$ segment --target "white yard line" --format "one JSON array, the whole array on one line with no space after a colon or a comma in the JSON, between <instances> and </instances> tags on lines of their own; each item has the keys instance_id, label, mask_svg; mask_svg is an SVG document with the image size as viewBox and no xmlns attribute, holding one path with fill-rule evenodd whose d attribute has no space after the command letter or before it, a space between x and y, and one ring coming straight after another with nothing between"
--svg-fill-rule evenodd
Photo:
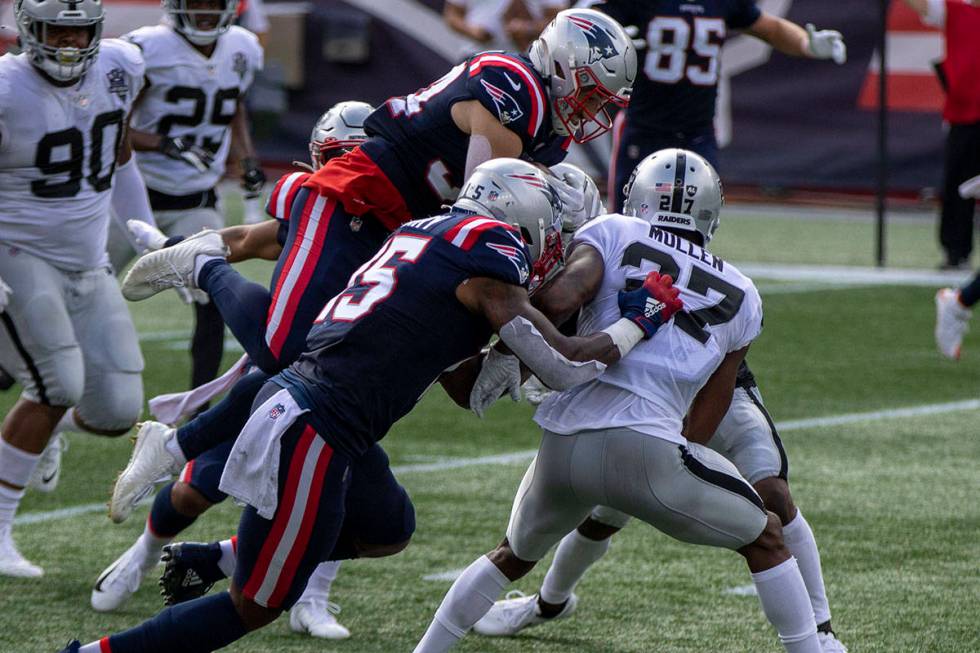
<instances>
[{"instance_id":1,"label":"white yard line","mask_svg":"<svg viewBox=\"0 0 980 653\"><path fill-rule=\"evenodd\" d=\"M752 278L768 279L803 282L822 282L832 284L847 284L892 285L933 287L958 286L972 277L973 271L963 271L943 272L925 269L876 268L872 267L845 266L797 265L742 262L736 264L740 271Z\"/></svg>"},{"instance_id":2,"label":"white yard line","mask_svg":"<svg viewBox=\"0 0 980 653\"><path fill-rule=\"evenodd\" d=\"M860 413L854 413L780 422L776 423L777 430L781 432L842 425L861 422L916 417L980 409L980 399L967 400ZM460 458L428 463L418 463L392 466L394 474L437 472L483 465L508 465L522 463L532 458L537 450L526 450L515 452L469 458ZM107 510L103 502L79 505L18 515L14 520L14 525L23 525L48 522Z\"/></svg>"}]
</instances>

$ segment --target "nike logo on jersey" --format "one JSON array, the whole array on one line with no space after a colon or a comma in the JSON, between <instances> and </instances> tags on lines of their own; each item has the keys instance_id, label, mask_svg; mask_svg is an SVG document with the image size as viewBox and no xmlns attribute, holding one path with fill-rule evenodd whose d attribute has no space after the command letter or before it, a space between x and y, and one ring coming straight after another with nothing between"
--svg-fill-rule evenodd
<instances>
[{"instance_id":1,"label":"nike logo on jersey","mask_svg":"<svg viewBox=\"0 0 980 653\"><path fill-rule=\"evenodd\" d=\"M514 91L518 91L522 88L520 82L515 82L507 73L503 73L504 76Z\"/></svg>"}]
</instances>

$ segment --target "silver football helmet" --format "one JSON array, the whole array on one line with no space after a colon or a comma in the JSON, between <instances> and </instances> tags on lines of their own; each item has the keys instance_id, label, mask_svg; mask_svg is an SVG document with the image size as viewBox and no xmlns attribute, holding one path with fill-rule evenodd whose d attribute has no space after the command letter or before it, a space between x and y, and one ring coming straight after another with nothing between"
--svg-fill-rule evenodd
<instances>
[{"instance_id":1,"label":"silver football helmet","mask_svg":"<svg viewBox=\"0 0 980 653\"><path fill-rule=\"evenodd\" d=\"M98 54L104 19L104 9L100 0L14 0L14 15L22 44L32 64L54 79L60 81L69 81L80 78L95 60ZM89 34L89 41L86 47L61 47L49 44L49 27L87 27Z\"/></svg>"},{"instance_id":2,"label":"silver football helmet","mask_svg":"<svg viewBox=\"0 0 980 653\"><path fill-rule=\"evenodd\" d=\"M326 161L349 151L367 138L364 128L364 123L368 115L374 111L374 107L367 103L358 101L345 101L334 105L317 120L312 132L309 145L313 170L319 169Z\"/></svg>"},{"instance_id":3,"label":"silver football helmet","mask_svg":"<svg viewBox=\"0 0 980 653\"><path fill-rule=\"evenodd\" d=\"M498 158L485 162L474 169L453 207L482 214L512 225L518 228L530 252L532 265L530 284L532 290L558 270L563 262L561 234L561 203L542 170L527 162L510 158Z\"/></svg>"},{"instance_id":4,"label":"silver football helmet","mask_svg":"<svg viewBox=\"0 0 980 653\"><path fill-rule=\"evenodd\" d=\"M213 0L218 8L196 8L207 4L207 0L162 0L162 7L175 29L192 43L196 45L204 46L212 44L224 33L230 28L237 14L239 0ZM201 22L207 23L207 27L200 27Z\"/></svg>"},{"instance_id":5,"label":"silver football helmet","mask_svg":"<svg viewBox=\"0 0 980 653\"><path fill-rule=\"evenodd\" d=\"M553 128L559 134L572 137L576 142L582 143L596 138L611 128L612 120L607 110L609 103L622 107L627 105L637 73L637 55L632 41L619 23L607 15L591 9L569 9L560 12L531 45L529 56L536 70L543 76L548 87L551 104Z\"/></svg>"},{"instance_id":6,"label":"silver football helmet","mask_svg":"<svg viewBox=\"0 0 980 653\"><path fill-rule=\"evenodd\" d=\"M716 171L703 157L691 151L680 149L665 149L654 153L642 160L634 170L624 189L626 197L623 209L624 214L639 217L657 226L699 232L702 236L704 245L708 244L718 227L724 199L721 181Z\"/></svg>"}]
</instances>

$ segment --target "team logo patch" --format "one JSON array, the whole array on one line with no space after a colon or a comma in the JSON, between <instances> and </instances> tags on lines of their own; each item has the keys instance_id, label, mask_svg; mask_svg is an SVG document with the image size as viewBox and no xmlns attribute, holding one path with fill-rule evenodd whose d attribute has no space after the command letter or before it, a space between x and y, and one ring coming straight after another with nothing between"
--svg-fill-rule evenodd
<instances>
[{"instance_id":1,"label":"team logo patch","mask_svg":"<svg viewBox=\"0 0 980 653\"><path fill-rule=\"evenodd\" d=\"M480 82L494 103L499 120L505 125L518 120L525 114L518 104L515 98L505 91L481 78Z\"/></svg>"},{"instance_id":2,"label":"team logo patch","mask_svg":"<svg viewBox=\"0 0 980 653\"><path fill-rule=\"evenodd\" d=\"M282 403L278 403L268 411L268 417L273 420L277 419L282 416L285 412L285 407Z\"/></svg>"},{"instance_id":3,"label":"team logo patch","mask_svg":"<svg viewBox=\"0 0 980 653\"><path fill-rule=\"evenodd\" d=\"M526 259L521 253L518 247L490 242L486 244L489 248L508 259L514 266L518 273L520 281L523 284L528 280L529 272Z\"/></svg>"},{"instance_id":4,"label":"team logo patch","mask_svg":"<svg viewBox=\"0 0 980 653\"><path fill-rule=\"evenodd\" d=\"M128 87L126 83L126 77L124 71L120 68L114 68L106 74L108 85L108 91L112 94L114 94L125 100L128 94Z\"/></svg>"},{"instance_id":5,"label":"team logo patch","mask_svg":"<svg viewBox=\"0 0 980 653\"><path fill-rule=\"evenodd\" d=\"M686 192L689 197L693 197L697 194L698 188L696 185L687 185L686 188Z\"/></svg>"},{"instance_id":6,"label":"team logo patch","mask_svg":"<svg viewBox=\"0 0 980 653\"><path fill-rule=\"evenodd\" d=\"M569 19L571 23L580 29L587 39L590 51L588 63L590 64L619 55L619 50L616 48L613 36L605 29L599 25L587 19L573 16Z\"/></svg>"},{"instance_id":7,"label":"team logo patch","mask_svg":"<svg viewBox=\"0 0 980 653\"><path fill-rule=\"evenodd\" d=\"M236 52L233 57L232 70L239 75L240 80L243 80L248 70L248 66L247 59L244 53L240 52Z\"/></svg>"}]
</instances>

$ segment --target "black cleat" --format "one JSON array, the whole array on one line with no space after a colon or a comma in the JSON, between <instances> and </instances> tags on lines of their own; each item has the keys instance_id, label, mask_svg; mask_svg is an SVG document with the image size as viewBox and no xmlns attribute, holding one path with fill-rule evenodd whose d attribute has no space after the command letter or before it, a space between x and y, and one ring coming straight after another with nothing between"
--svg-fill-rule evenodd
<instances>
[{"instance_id":1,"label":"black cleat","mask_svg":"<svg viewBox=\"0 0 980 653\"><path fill-rule=\"evenodd\" d=\"M161 559L166 565L159 582L165 605L173 605L198 598L207 593L216 582L226 577L217 564L221 557L221 549L218 543L205 543L183 542L164 546Z\"/></svg>"},{"instance_id":2,"label":"black cleat","mask_svg":"<svg viewBox=\"0 0 980 653\"><path fill-rule=\"evenodd\" d=\"M77 653L80 649L81 645L78 640L73 640L68 643L66 647L62 649L59 653Z\"/></svg>"}]
</instances>

